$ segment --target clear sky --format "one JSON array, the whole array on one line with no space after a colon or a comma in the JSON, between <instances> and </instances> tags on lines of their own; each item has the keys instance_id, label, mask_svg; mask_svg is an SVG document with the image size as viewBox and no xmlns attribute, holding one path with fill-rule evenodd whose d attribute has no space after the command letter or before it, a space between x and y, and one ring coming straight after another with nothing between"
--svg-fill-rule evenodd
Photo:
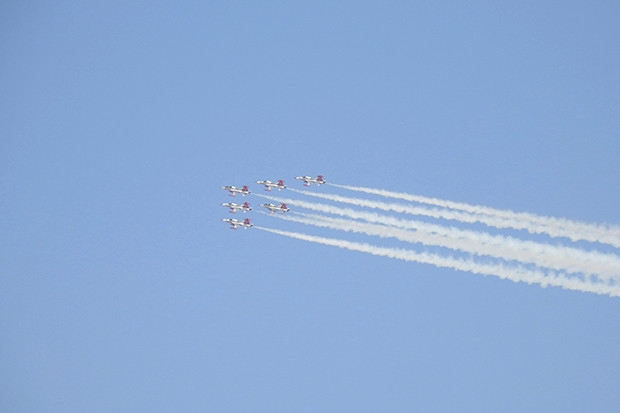
<instances>
[{"instance_id":1,"label":"clear sky","mask_svg":"<svg viewBox=\"0 0 620 413\"><path fill-rule=\"evenodd\" d=\"M383 189L589 222L620 225L620 3L613 1L421 2L248 2L4 1L0 6L0 410L4 412L344 412L525 412L620 412L620 298L520 283L300 241L254 229L231 231L219 220L232 216L219 203L244 199L228 197L220 185L247 185L261 194L256 179L284 179L290 187L303 188L294 176L323 174L329 182ZM294 225L251 211L254 224L366 242L368 237ZM354 195L327 185L311 191ZM264 198L246 197L255 208Z\"/></svg>"}]
</instances>

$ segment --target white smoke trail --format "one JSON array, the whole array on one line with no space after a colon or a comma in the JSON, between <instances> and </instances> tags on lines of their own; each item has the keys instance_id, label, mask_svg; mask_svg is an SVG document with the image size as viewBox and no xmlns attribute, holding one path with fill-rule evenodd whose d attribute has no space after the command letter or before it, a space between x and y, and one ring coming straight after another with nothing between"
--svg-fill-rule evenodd
<instances>
[{"instance_id":1,"label":"white smoke trail","mask_svg":"<svg viewBox=\"0 0 620 413\"><path fill-rule=\"evenodd\" d=\"M600 242L620 248L620 239L610 234L594 234L586 231L580 232L544 225L538 225L531 222L510 218L505 218L494 216L447 209L431 209L425 207L381 202L349 197L291 189L291 191L305 195L337 202L346 203L357 206L409 214L459 221L465 223L482 223L488 226L498 228L508 228L526 230L533 234L545 234L555 237L565 237L575 241Z\"/></svg>"},{"instance_id":2,"label":"white smoke trail","mask_svg":"<svg viewBox=\"0 0 620 413\"><path fill-rule=\"evenodd\" d=\"M542 216L536 214L497 209L479 205L474 205L403 193L370 188L333 184L329 185L353 191L377 195L384 197L437 206L466 212L472 214L500 218L510 223L510 227L527 230L531 233L545 233L555 237L566 237L574 241L581 240L604 243L620 248L620 227L581 222L568 219ZM486 223L482 219L480 222Z\"/></svg>"},{"instance_id":3,"label":"white smoke trail","mask_svg":"<svg viewBox=\"0 0 620 413\"><path fill-rule=\"evenodd\" d=\"M391 248L385 248L363 243L359 243L338 239L327 238L292 232L276 230L255 225L256 229L306 241L331 246L407 261L433 265L478 274L491 275L517 282L525 282L531 284L538 284L544 287L549 286L558 286L566 289L615 296L620 296L620 287L601 284L596 284L576 278L568 278L563 274L529 269L519 265L512 265L508 266L500 263L480 263L470 259L466 260L424 252L420 253L410 250Z\"/></svg>"},{"instance_id":4,"label":"white smoke trail","mask_svg":"<svg viewBox=\"0 0 620 413\"><path fill-rule=\"evenodd\" d=\"M522 240L513 237L489 234L484 232L465 230L413 220L405 220L373 213L329 205L267 196L262 196L275 201L287 203L320 212L378 223L392 227L420 231L467 242L470 247L475 246L481 248L480 254L499 256L501 251L501 258L539 265L558 270L596 275L602 279L620 278L620 257L614 254L603 253L595 251L587 251L577 248L558 246Z\"/></svg>"},{"instance_id":5,"label":"white smoke trail","mask_svg":"<svg viewBox=\"0 0 620 413\"><path fill-rule=\"evenodd\" d=\"M405 221L383 216L350 210L330 211L334 207L326 206L325 213L340 212L352 218L359 218L374 222L379 222L384 225L369 224L361 222L310 214L296 213L306 218L286 217L280 215L281 219L339 230L357 232L372 236L388 237L407 242L438 246L466 252L475 255L484 255L505 260L519 261L570 273L583 273L603 281L620 281L620 258L614 255L595 252L588 252L573 248L559 247L471 231L413 221Z\"/></svg>"},{"instance_id":6,"label":"white smoke trail","mask_svg":"<svg viewBox=\"0 0 620 413\"><path fill-rule=\"evenodd\" d=\"M482 222L479 217L471 214L454 211L438 209L431 209L424 207L374 201L357 198L353 198L336 195L320 193L298 190L291 188L290 191L305 195L341 203L345 203L356 206L408 214L413 215L417 215L450 220L454 220L466 223L475 223ZM265 195L255 194L258 196L274 200ZM501 223L501 221L494 225L488 225L498 227ZM504 228L513 228L510 226L504 226ZM292 203L297 201L287 200Z\"/></svg>"}]
</instances>

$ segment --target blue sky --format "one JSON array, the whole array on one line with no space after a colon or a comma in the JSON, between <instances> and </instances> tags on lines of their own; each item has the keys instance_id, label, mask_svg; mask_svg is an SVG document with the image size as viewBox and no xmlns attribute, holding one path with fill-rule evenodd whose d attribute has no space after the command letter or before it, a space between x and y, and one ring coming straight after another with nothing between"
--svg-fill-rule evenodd
<instances>
[{"instance_id":1,"label":"blue sky","mask_svg":"<svg viewBox=\"0 0 620 413\"><path fill-rule=\"evenodd\" d=\"M620 298L529 285L303 242L256 230L228 231L220 219L230 215L218 204L232 200L218 187L249 184L258 193L257 179L284 179L290 187L303 188L293 176L323 173L329 182L378 188L590 222L620 224L620 148L617 137L620 126L620 6L613 2L377 2L207 2L66 2L4 2L0 7L0 296L0 410L13 412L184 411L284 412L395 411L611 412L620 410ZM286 229L294 227L253 212L254 224ZM309 190L345 194L329 186ZM321 236L338 236L333 231L314 229ZM347 239L365 241L364 237L349 233ZM254 206L264 199L248 197Z\"/></svg>"}]
</instances>

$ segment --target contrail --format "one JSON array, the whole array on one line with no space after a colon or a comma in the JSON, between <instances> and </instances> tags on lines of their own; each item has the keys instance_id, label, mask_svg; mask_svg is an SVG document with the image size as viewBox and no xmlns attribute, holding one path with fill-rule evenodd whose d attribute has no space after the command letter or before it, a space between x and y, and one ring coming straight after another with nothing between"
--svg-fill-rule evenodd
<instances>
[{"instance_id":1,"label":"contrail","mask_svg":"<svg viewBox=\"0 0 620 413\"><path fill-rule=\"evenodd\" d=\"M425 216L450 220L454 220L466 223L475 223L482 222L479 217L471 214L454 211L439 209L430 209L426 207L412 206L403 204L387 203L378 201L374 201L357 198L353 198L335 195L298 190L291 188L290 191L313 197L341 203L345 203L356 206L408 214L415 215ZM268 198L266 195L257 194L257 196ZM486 225L498 227L502 221L496 225ZM512 226L504 226L504 228L512 228ZM289 200L291 203L296 201Z\"/></svg>"},{"instance_id":2,"label":"contrail","mask_svg":"<svg viewBox=\"0 0 620 413\"><path fill-rule=\"evenodd\" d=\"M515 260L570 272L581 272L592 275L596 275L602 279L620 278L620 257L614 254L603 253L596 251L587 251L577 248L558 246L522 240L513 237L489 234L484 232L465 230L413 220L405 220L379 214L329 205L269 196L262 196L275 201L290 204L320 212L373 222L396 228L419 231L453 239L468 247L468 252L473 253L470 249L475 248L480 254L497 256L509 260ZM312 218L319 219L315 214Z\"/></svg>"},{"instance_id":3,"label":"contrail","mask_svg":"<svg viewBox=\"0 0 620 413\"><path fill-rule=\"evenodd\" d=\"M538 224L514 218L506 218L495 216L448 209L440 209L409 205L382 202L307 191L302 191L291 188L290 190L304 195L357 206L408 214L459 221L465 223L482 223L488 226L501 229L506 228L525 230L534 234L545 234L555 237L565 237L575 241L579 240L605 243L620 248L620 237L616 237L611 233L606 234L594 233L582 227L583 231L571 230L546 224ZM577 223L587 227L589 224ZM557 218L548 218L553 221Z\"/></svg>"},{"instance_id":4,"label":"contrail","mask_svg":"<svg viewBox=\"0 0 620 413\"><path fill-rule=\"evenodd\" d=\"M391 248L385 248L363 243L357 243L339 239L327 238L292 232L277 230L258 226L254 228L272 233L306 241L331 246L407 261L434 265L438 267L443 267L485 275L491 275L517 282L522 282L538 284L544 287L549 286L558 286L566 289L615 296L620 296L620 287L601 284L596 284L576 278L569 278L562 274L531 269L518 265L512 265L508 266L500 263L494 264L476 262L472 259L466 260L424 252L419 253L411 250Z\"/></svg>"},{"instance_id":5,"label":"contrail","mask_svg":"<svg viewBox=\"0 0 620 413\"><path fill-rule=\"evenodd\" d=\"M500 218L510 222L521 222L520 226L514 228L527 230L532 233L546 233L552 236L560 236L569 238L574 241L581 240L604 243L620 248L620 227L616 226L587 223L561 218L541 216L536 214L497 209L479 205L474 205L403 193L370 188L333 184L329 185L348 190L424 204L433 205L445 208L463 211L472 214ZM487 223L481 220L480 222Z\"/></svg>"},{"instance_id":6,"label":"contrail","mask_svg":"<svg viewBox=\"0 0 620 413\"><path fill-rule=\"evenodd\" d=\"M620 281L620 257L596 252L591 253L574 248L558 247L487 234L474 231L467 231L414 221L404 221L389 217L382 217L375 214L352 212L352 218L363 218L369 214L371 220L382 222L384 226L311 214L296 213L306 218L277 216L282 219L332 229L362 233L367 235L393 238L407 242L438 246L477 255L484 255L510 261L518 261L569 273L581 273L595 277L602 281ZM408 224L413 231L394 226L394 223Z\"/></svg>"}]
</instances>

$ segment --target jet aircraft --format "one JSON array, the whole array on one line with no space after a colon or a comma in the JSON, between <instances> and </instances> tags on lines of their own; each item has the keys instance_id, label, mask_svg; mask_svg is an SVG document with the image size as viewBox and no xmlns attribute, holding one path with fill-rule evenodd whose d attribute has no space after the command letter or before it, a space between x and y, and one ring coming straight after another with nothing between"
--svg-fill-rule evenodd
<instances>
[{"instance_id":1,"label":"jet aircraft","mask_svg":"<svg viewBox=\"0 0 620 413\"><path fill-rule=\"evenodd\" d=\"M271 191L271 188L276 188L279 190L285 189L286 187L283 180L279 180L275 183L271 181L267 180L260 180L255 182L257 183L265 186L265 190L270 191Z\"/></svg>"},{"instance_id":2,"label":"jet aircraft","mask_svg":"<svg viewBox=\"0 0 620 413\"><path fill-rule=\"evenodd\" d=\"M244 212L250 211L253 209L249 206L249 202L244 202L244 203L240 205L235 203L223 203L220 205L230 208L230 213L236 213L237 210L240 210Z\"/></svg>"},{"instance_id":3,"label":"jet aircraft","mask_svg":"<svg viewBox=\"0 0 620 413\"><path fill-rule=\"evenodd\" d=\"M237 229L238 227L242 227L246 229L253 226L251 223L249 218L246 218L242 221L235 219L232 218L228 219L222 219L223 222L227 222L231 225L230 229Z\"/></svg>"},{"instance_id":4,"label":"jet aircraft","mask_svg":"<svg viewBox=\"0 0 620 413\"><path fill-rule=\"evenodd\" d=\"M236 188L238 187L227 185L229 186L224 186L220 188L227 191L229 191L231 196L235 196L236 193L239 193L244 196L251 193L247 185L245 185L241 188Z\"/></svg>"},{"instance_id":5,"label":"jet aircraft","mask_svg":"<svg viewBox=\"0 0 620 413\"><path fill-rule=\"evenodd\" d=\"M270 203L266 203L268 204L260 204L260 206L266 208L270 210L272 214L276 212L277 211L279 211L283 213L290 211L290 209L283 202L280 206Z\"/></svg>"},{"instance_id":6,"label":"jet aircraft","mask_svg":"<svg viewBox=\"0 0 620 413\"><path fill-rule=\"evenodd\" d=\"M304 181L304 185L309 187L311 183L315 183L319 185L326 183L322 175L318 175L315 179L309 176L301 176L295 177L295 179Z\"/></svg>"}]
</instances>

